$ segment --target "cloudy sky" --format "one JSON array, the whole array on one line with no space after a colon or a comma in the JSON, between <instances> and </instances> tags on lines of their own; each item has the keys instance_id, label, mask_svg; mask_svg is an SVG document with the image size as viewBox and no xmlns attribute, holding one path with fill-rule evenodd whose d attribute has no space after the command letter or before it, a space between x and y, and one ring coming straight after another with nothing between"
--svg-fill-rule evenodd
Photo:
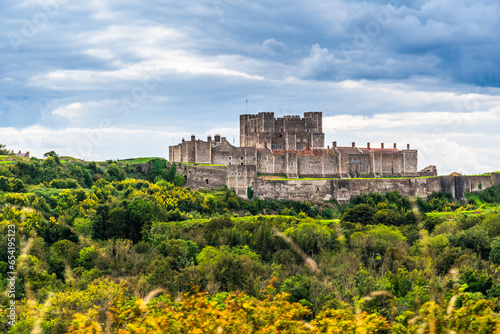
<instances>
[{"instance_id":1,"label":"cloudy sky","mask_svg":"<svg viewBox=\"0 0 500 334\"><path fill-rule=\"evenodd\" d=\"M419 150L419 168L435 163L441 175L452 172L473 173L500 170L500 19L500 3L492 0L407 0L337 1L275 0L271 1L219 0L3 0L0 4L0 142L15 150L29 151L39 157L49 150L89 160L99 160L146 156L168 156L168 146L194 134L199 137L220 133L238 146L239 114L244 113L247 98L249 113L274 112L277 116L322 110L327 143L336 142L347 147L354 141L360 146L397 143L401 149L408 143Z\"/></svg>"}]
</instances>

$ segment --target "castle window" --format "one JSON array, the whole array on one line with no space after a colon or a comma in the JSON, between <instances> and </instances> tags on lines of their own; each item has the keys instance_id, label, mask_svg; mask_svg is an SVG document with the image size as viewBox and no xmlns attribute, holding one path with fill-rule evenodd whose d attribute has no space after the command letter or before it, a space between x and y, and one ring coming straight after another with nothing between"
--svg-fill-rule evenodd
<instances>
[{"instance_id":1,"label":"castle window","mask_svg":"<svg viewBox=\"0 0 500 334\"><path fill-rule=\"evenodd\" d=\"M260 158L259 156L258 161L261 161L261 157Z\"/></svg>"},{"instance_id":2,"label":"castle window","mask_svg":"<svg viewBox=\"0 0 500 334\"><path fill-rule=\"evenodd\" d=\"M230 160L232 160L232 157L230 156L227 158Z\"/></svg>"},{"instance_id":3,"label":"castle window","mask_svg":"<svg viewBox=\"0 0 500 334\"><path fill-rule=\"evenodd\" d=\"M293 163L289 164L291 165L292 168L294 164Z\"/></svg>"},{"instance_id":4,"label":"castle window","mask_svg":"<svg viewBox=\"0 0 500 334\"><path fill-rule=\"evenodd\" d=\"M244 157L242 156L240 158L242 161Z\"/></svg>"},{"instance_id":5,"label":"castle window","mask_svg":"<svg viewBox=\"0 0 500 334\"><path fill-rule=\"evenodd\" d=\"M231 162L229 162L229 165L231 165Z\"/></svg>"},{"instance_id":6,"label":"castle window","mask_svg":"<svg viewBox=\"0 0 500 334\"><path fill-rule=\"evenodd\" d=\"M242 163L241 161L241 165L244 165L243 161Z\"/></svg>"},{"instance_id":7,"label":"castle window","mask_svg":"<svg viewBox=\"0 0 500 334\"><path fill-rule=\"evenodd\" d=\"M283 148L281 147L283 146L279 145L279 149Z\"/></svg>"},{"instance_id":8,"label":"castle window","mask_svg":"<svg viewBox=\"0 0 500 334\"><path fill-rule=\"evenodd\" d=\"M209 180L207 179L205 179L205 183L208 184L209 184Z\"/></svg>"},{"instance_id":9,"label":"castle window","mask_svg":"<svg viewBox=\"0 0 500 334\"><path fill-rule=\"evenodd\" d=\"M261 164L258 164L259 169L261 166Z\"/></svg>"}]
</instances>

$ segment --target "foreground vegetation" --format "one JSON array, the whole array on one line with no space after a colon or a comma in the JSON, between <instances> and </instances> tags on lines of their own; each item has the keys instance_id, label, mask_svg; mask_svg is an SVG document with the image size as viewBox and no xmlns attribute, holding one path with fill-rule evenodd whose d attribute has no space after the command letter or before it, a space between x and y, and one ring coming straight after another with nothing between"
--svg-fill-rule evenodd
<instances>
[{"instance_id":1,"label":"foreground vegetation","mask_svg":"<svg viewBox=\"0 0 500 334\"><path fill-rule=\"evenodd\" d=\"M230 190L196 191L181 187L183 179L161 159L149 160L148 174L140 174L132 163L147 163L145 159L88 163L68 159L65 164L57 154L49 152L44 160L33 159L0 165L0 286L7 293L9 273L8 226L16 226L16 325L8 325L8 293L1 298L0 331L11 333L28 333L34 330L44 333L237 333L337 333L343 331L354 333L486 333L499 332L500 288L500 189L495 187L468 196L469 204L456 203L449 194L434 194L425 200L419 198L407 199L395 192L384 195L372 194L356 197L345 207L333 202L316 203L264 200L243 201Z\"/></svg>"}]
</instances>

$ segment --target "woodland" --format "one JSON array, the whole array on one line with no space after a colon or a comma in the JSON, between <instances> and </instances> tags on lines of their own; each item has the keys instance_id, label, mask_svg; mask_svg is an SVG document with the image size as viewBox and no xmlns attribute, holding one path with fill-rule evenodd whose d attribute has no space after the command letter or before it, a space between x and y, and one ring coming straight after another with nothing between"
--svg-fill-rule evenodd
<instances>
[{"instance_id":1,"label":"woodland","mask_svg":"<svg viewBox=\"0 0 500 334\"><path fill-rule=\"evenodd\" d=\"M334 201L312 202L242 199L229 189L193 190L183 186L183 177L163 159L153 158L98 162L86 162L48 152L43 159L26 159L0 154L0 287L4 292L0 300L0 331L6 333L383 333L500 333L500 186L466 194L467 203L458 202L448 193L434 193L426 199L402 196L396 192L357 196L347 205L340 205ZM135 166L140 163L150 163L148 174L141 174ZM15 322L9 320L9 306L15 300ZM16 272L15 285L11 288L12 272Z\"/></svg>"}]
</instances>

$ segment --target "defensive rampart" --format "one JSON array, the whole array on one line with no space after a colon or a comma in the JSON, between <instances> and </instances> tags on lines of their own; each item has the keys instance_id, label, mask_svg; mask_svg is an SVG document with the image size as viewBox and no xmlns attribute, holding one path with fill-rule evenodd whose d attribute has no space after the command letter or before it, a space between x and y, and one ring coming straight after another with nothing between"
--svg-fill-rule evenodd
<instances>
[{"instance_id":1,"label":"defensive rampart","mask_svg":"<svg viewBox=\"0 0 500 334\"><path fill-rule=\"evenodd\" d=\"M355 196L372 192L384 194L391 191L396 191L405 196L417 196L426 198L434 192L450 192L455 199L464 199L466 193L483 190L494 185L500 185L500 173L493 173L476 176L446 176L403 178L327 179L308 179L274 180L257 177L255 166L244 165L230 166L204 167L189 165L185 165L177 171L183 174L186 181L186 185L192 188L218 188L224 186L235 190L238 195L245 199L248 187L252 187L255 196L264 199L297 200L319 201L335 199L341 203L345 203Z\"/></svg>"},{"instance_id":2,"label":"defensive rampart","mask_svg":"<svg viewBox=\"0 0 500 334\"><path fill-rule=\"evenodd\" d=\"M434 192L441 191L451 193L454 198L464 199L466 193L483 190L494 185L500 185L500 173L493 173L488 175L478 176L441 176L421 178L375 179L343 179L321 180L273 180L257 179L257 188L255 193L261 198L305 200L326 200L335 199L341 203L345 203L355 196L372 192L384 194L391 191L396 191L405 196L417 196L425 198Z\"/></svg>"}]
</instances>

